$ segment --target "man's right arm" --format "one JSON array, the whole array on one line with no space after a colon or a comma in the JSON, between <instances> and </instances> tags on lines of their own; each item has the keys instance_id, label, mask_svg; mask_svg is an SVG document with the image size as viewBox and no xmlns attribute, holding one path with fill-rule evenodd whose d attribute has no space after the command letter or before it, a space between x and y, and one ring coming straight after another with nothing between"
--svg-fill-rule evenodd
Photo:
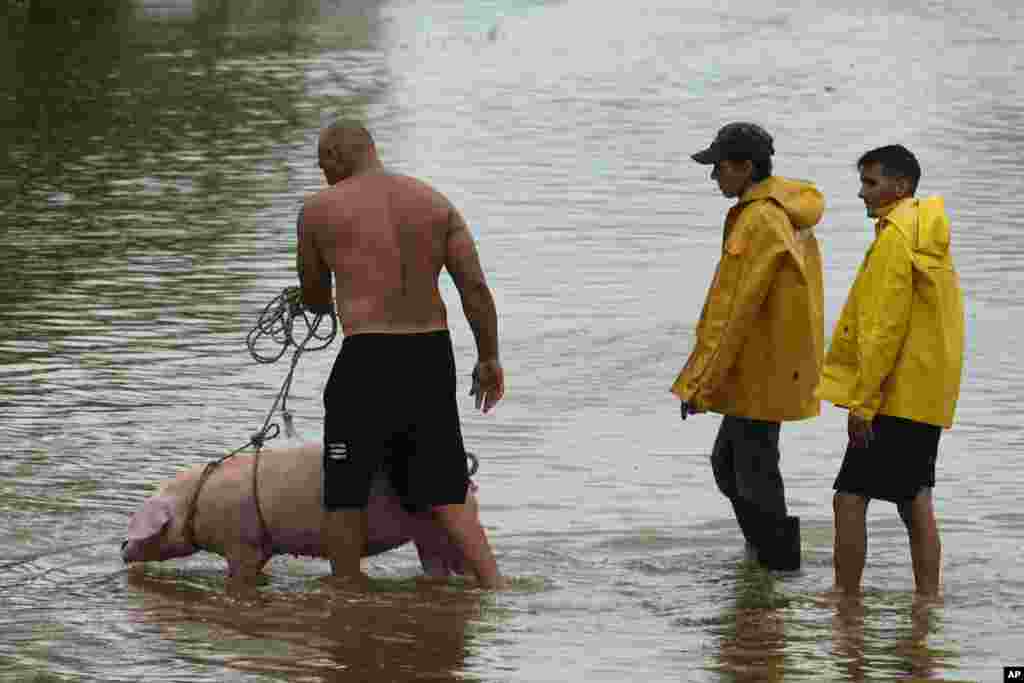
<instances>
[{"instance_id":1,"label":"man's right arm","mask_svg":"<svg viewBox=\"0 0 1024 683\"><path fill-rule=\"evenodd\" d=\"M305 206L300 210L297 222L297 244L296 265L301 288L303 305L313 313L328 314L333 312L331 271L318 252L314 238L314 231L304 224Z\"/></svg>"}]
</instances>

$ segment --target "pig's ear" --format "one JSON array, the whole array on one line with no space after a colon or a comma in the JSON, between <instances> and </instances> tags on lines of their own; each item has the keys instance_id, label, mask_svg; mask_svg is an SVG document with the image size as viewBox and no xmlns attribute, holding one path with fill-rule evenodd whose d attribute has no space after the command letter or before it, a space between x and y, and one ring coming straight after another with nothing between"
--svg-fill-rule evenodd
<instances>
[{"instance_id":1,"label":"pig's ear","mask_svg":"<svg viewBox=\"0 0 1024 683\"><path fill-rule=\"evenodd\" d=\"M129 523L127 537L129 541L146 542L160 535L173 518L173 499L168 496L159 495L146 500L141 508L134 514Z\"/></svg>"}]
</instances>

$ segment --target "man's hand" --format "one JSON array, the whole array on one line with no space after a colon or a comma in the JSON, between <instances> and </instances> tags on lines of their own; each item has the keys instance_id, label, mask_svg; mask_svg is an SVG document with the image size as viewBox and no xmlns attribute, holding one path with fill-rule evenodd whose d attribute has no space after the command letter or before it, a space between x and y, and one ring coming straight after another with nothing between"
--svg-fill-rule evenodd
<instances>
[{"instance_id":1,"label":"man's hand","mask_svg":"<svg viewBox=\"0 0 1024 683\"><path fill-rule=\"evenodd\" d=\"M498 359L484 361L478 361L472 373L472 386L469 394L475 397L475 407L485 413L489 412L496 403L502 399L504 392L504 379L503 370Z\"/></svg>"},{"instance_id":2,"label":"man's hand","mask_svg":"<svg viewBox=\"0 0 1024 683\"><path fill-rule=\"evenodd\" d=\"M680 410L681 418L684 422L689 415L702 413L706 411L700 410L690 402L685 401L681 401Z\"/></svg>"},{"instance_id":3,"label":"man's hand","mask_svg":"<svg viewBox=\"0 0 1024 683\"><path fill-rule=\"evenodd\" d=\"M869 444L873 437L872 421L864 419L851 411L848 417L848 435L850 443L856 448L866 448Z\"/></svg>"}]
</instances>

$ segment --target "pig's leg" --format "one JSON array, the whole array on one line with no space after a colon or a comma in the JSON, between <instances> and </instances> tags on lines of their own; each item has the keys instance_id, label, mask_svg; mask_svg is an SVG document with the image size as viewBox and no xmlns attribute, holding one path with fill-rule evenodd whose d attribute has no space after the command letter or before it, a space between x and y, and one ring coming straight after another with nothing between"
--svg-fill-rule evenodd
<instances>
[{"instance_id":1,"label":"pig's leg","mask_svg":"<svg viewBox=\"0 0 1024 683\"><path fill-rule=\"evenodd\" d=\"M429 577L446 577L452 574L462 575L466 573L465 558L462 551L441 525L432 517L415 518L416 532L413 538L425 575ZM467 493L466 506L469 512L478 518L478 504L474 491L476 485L472 485Z\"/></svg>"},{"instance_id":2,"label":"pig's leg","mask_svg":"<svg viewBox=\"0 0 1024 683\"><path fill-rule=\"evenodd\" d=\"M433 507L433 513L438 522L444 527L461 551L482 587L490 589L498 589L506 587L505 579L500 575L494 555L485 532L480 523L476 498L468 491L465 503L437 506Z\"/></svg>"},{"instance_id":3,"label":"pig's leg","mask_svg":"<svg viewBox=\"0 0 1024 683\"><path fill-rule=\"evenodd\" d=\"M228 575L231 582L245 584L255 582L269 558L261 547L245 544L241 544L226 549L225 555L228 561Z\"/></svg>"},{"instance_id":4,"label":"pig's leg","mask_svg":"<svg viewBox=\"0 0 1024 683\"><path fill-rule=\"evenodd\" d=\"M452 542L445 531L432 520L423 520L425 529L414 538L415 546L424 572L424 576L430 578L447 579L452 573L460 575L466 574L461 551L456 544Z\"/></svg>"}]
</instances>

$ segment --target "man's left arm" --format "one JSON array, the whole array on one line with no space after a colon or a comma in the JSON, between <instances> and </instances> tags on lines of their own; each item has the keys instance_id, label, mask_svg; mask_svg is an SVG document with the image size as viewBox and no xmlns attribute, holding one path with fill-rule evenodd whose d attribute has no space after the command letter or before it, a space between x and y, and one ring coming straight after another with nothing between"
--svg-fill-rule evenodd
<instances>
[{"instance_id":1,"label":"man's left arm","mask_svg":"<svg viewBox=\"0 0 1024 683\"><path fill-rule=\"evenodd\" d=\"M333 313L333 304L331 271L318 251L315 239L315 231L305 223L305 206L299 212L296 226L297 236L296 266L302 294L303 306L314 313L323 314Z\"/></svg>"}]
</instances>

